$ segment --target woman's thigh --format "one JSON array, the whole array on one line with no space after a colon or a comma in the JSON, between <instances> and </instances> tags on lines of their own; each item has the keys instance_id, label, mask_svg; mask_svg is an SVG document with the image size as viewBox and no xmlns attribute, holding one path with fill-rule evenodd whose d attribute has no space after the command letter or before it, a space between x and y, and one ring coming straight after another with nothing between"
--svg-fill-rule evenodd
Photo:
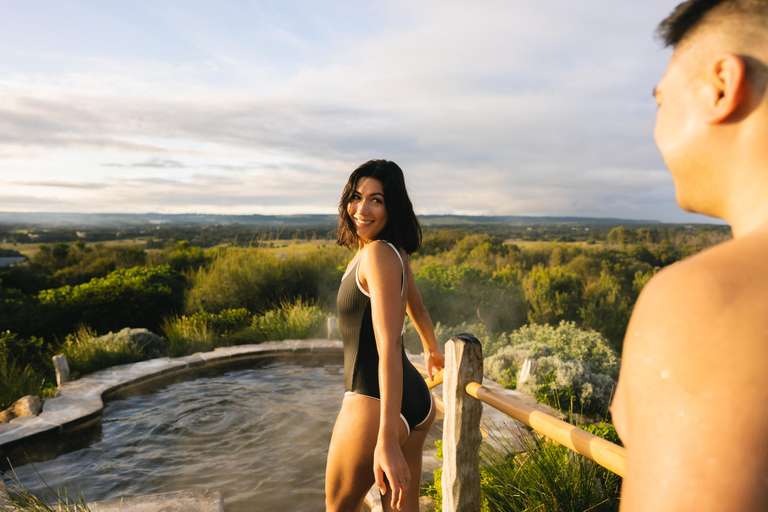
<instances>
[{"instance_id":1,"label":"woman's thigh","mask_svg":"<svg viewBox=\"0 0 768 512\"><path fill-rule=\"evenodd\" d=\"M411 482L403 500L403 507L400 512L419 512L419 500L422 468L423 450L425 442L435 417L436 413L435 407L433 405L430 415L426 421L419 426L413 429L406 439L401 444L402 451L408 465L411 476ZM391 497L389 489L387 494L382 497L382 504L385 511L391 511Z\"/></svg>"},{"instance_id":2,"label":"woman's thigh","mask_svg":"<svg viewBox=\"0 0 768 512\"><path fill-rule=\"evenodd\" d=\"M373 455L378 435L380 412L380 400L362 395L350 394L345 397L334 427L329 450L326 471L326 510L331 511L356 511L368 491L374 483L373 464ZM405 428L403 424L401 440L405 435Z\"/></svg>"}]
</instances>

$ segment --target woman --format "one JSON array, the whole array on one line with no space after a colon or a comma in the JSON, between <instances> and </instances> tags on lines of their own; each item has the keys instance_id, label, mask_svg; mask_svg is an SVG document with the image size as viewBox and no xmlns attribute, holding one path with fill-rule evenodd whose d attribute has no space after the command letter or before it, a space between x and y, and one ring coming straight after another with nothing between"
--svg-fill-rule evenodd
<instances>
[{"instance_id":1,"label":"woman","mask_svg":"<svg viewBox=\"0 0 768 512\"><path fill-rule=\"evenodd\" d=\"M326 511L357 511L366 493L375 482L381 493L385 510L418 511L423 445L435 415L431 394L423 378L407 359L402 343L402 333L406 311L414 323L423 343L427 370L430 376L444 365L444 357L437 347L431 320L415 284L414 277L406 256L418 249L421 242L421 230L407 193L402 171L395 163L383 160L370 160L359 167L350 175L339 204L338 245L358 249L342 280L337 301L340 327L344 346L345 395L331 438L326 473Z\"/></svg>"}]
</instances>

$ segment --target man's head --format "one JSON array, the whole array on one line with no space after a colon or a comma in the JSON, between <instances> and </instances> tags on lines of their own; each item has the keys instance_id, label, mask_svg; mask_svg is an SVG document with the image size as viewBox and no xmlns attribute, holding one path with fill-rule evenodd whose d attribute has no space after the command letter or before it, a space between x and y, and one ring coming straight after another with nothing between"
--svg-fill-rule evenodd
<instances>
[{"instance_id":1,"label":"man's head","mask_svg":"<svg viewBox=\"0 0 768 512\"><path fill-rule=\"evenodd\" d=\"M768 75L768 0L689 0L679 5L659 26L657 32L665 44L675 49L667 71L654 92L659 107L655 133L655 138L675 181L678 202L683 209L727 218L729 193L745 179L731 168L745 163L739 159L751 156L756 136L768 135L768 118L759 119L767 110L763 101ZM767 131L760 133L755 130L756 122Z\"/></svg>"}]
</instances>

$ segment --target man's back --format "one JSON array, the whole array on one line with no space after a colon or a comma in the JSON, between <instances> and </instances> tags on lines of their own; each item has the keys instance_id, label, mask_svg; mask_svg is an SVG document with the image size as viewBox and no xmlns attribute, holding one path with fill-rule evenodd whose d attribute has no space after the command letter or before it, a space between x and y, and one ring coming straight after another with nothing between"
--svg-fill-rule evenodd
<instances>
[{"instance_id":1,"label":"man's back","mask_svg":"<svg viewBox=\"0 0 768 512\"><path fill-rule=\"evenodd\" d=\"M622 511L737 511L768 510L768 102L765 97L768 69L768 0L691 0L682 4L660 27L661 34L675 50L667 71L654 92L659 106L654 136L674 179L678 203L684 209L722 218L731 224L735 238L664 269L648 283L637 302L626 335L619 384L612 410L614 422L627 448L627 474L623 484Z\"/></svg>"}]
</instances>

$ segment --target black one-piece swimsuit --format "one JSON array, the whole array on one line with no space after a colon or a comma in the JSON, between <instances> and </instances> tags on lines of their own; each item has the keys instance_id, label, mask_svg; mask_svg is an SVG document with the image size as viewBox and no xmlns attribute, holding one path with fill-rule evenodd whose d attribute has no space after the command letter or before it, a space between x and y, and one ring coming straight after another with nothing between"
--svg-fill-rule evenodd
<instances>
[{"instance_id":1,"label":"black one-piece swimsuit","mask_svg":"<svg viewBox=\"0 0 768 512\"><path fill-rule=\"evenodd\" d=\"M346 273L342 279L337 298L338 316L344 351L344 377L346 393L354 393L381 399L378 377L379 358L372 321L370 296L360 286L358 276L359 261ZM403 377L401 415L409 433L429 417L433 405L431 393L424 379L408 359L402 347ZM392 244L385 242L395 251L404 265L399 252Z\"/></svg>"}]
</instances>

